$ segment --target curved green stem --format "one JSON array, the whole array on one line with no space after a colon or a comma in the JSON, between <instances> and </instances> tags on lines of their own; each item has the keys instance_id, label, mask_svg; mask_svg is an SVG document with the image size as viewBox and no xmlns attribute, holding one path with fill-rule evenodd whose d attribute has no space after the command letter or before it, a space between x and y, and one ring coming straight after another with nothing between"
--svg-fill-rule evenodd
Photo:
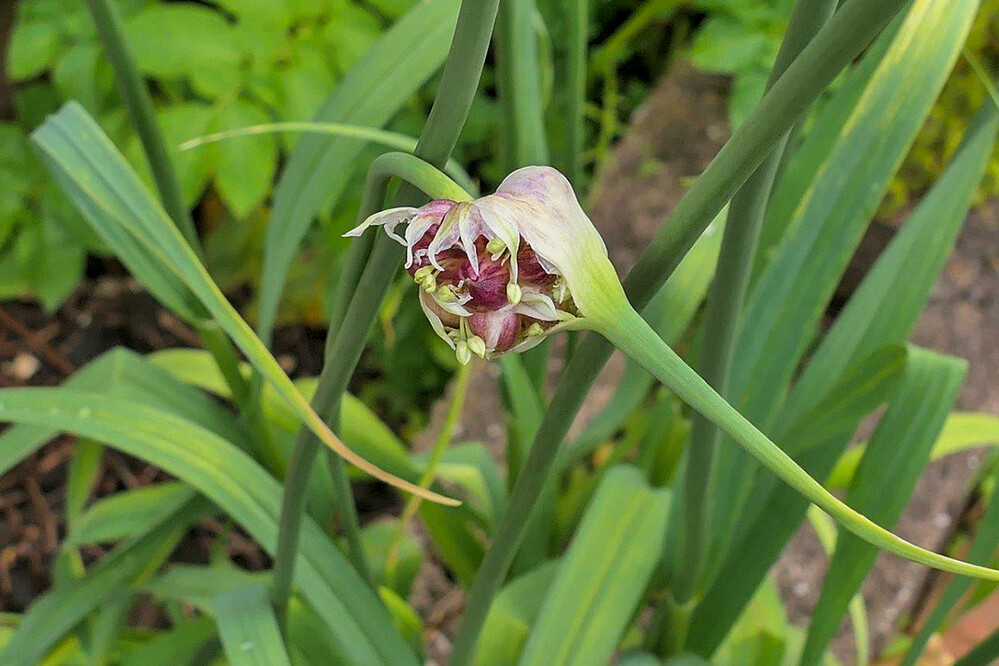
<instances>
[{"instance_id":1,"label":"curved green stem","mask_svg":"<svg viewBox=\"0 0 999 666\"><path fill-rule=\"evenodd\" d=\"M212 133L183 142L179 147L179 151L186 151L205 145L240 137L255 136L287 132L297 132L333 135L361 140L395 150L413 153L417 145L417 139L397 132L356 125L308 121L292 121L254 125ZM442 170L457 182L467 192L474 192L476 187L470 176L456 160L449 159Z\"/></svg>"},{"instance_id":2,"label":"curved green stem","mask_svg":"<svg viewBox=\"0 0 999 666\"><path fill-rule=\"evenodd\" d=\"M737 331L770 194L788 139L785 133L774 149L733 197L730 206L715 276L709 291L702 329L704 333L701 375L722 396L727 398ZM706 549L714 517L707 507L713 451L721 442L721 431L707 419L697 414L693 420L683 490L684 517L681 538L674 540L680 552L678 574L671 586L678 600L686 601L702 583L700 574L710 570L710 563L705 561L705 554L716 551ZM797 0L786 34L767 83L767 90L775 83L835 10L836 0Z\"/></svg>"},{"instance_id":3,"label":"curved green stem","mask_svg":"<svg viewBox=\"0 0 999 666\"><path fill-rule=\"evenodd\" d=\"M117 9L110 0L86 0L98 32L113 68L121 97L126 105L150 165L151 170L165 209L179 229L190 246L200 253L201 249L193 220L184 202L176 172L158 127L151 99L127 46L120 16Z\"/></svg>"},{"instance_id":4,"label":"curved green stem","mask_svg":"<svg viewBox=\"0 0 999 666\"><path fill-rule=\"evenodd\" d=\"M376 249L395 242L380 236L381 246L372 234L366 234L351 246L334 302L327 339L325 361L311 405L314 411L324 415L333 433L340 431L340 399L363 347L368 327L349 325L350 304L354 301L377 305L382 297L371 295L371 288L361 284L363 276L361 269L375 254L382 254ZM308 478L321 444L309 430L302 429L290 461L285 483L271 594L279 622L284 622L293 575ZM382 209L391 179L395 177L419 189L428 197L465 201L471 198L463 189L423 160L405 153L386 153L375 159L367 174L359 221ZM345 533L351 562L366 581L371 580L360 538L360 528L344 461L340 456L330 455L329 463L334 485L336 509ZM341 339L345 321L349 326ZM352 353L339 353L344 347Z\"/></svg>"},{"instance_id":5,"label":"curved green stem","mask_svg":"<svg viewBox=\"0 0 999 666\"><path fill-rule=\"evenodd\" d=\"M678 204L639 259L624 284L630 302L643 309L674 270L694 242L744 181L836 76L861 52L908 0L885 0L847 3L802 52ZM455 639L452 664L458 666L469 663L491 602L498 592L524 534L523 526L546 481L558 449L594 381L614 348L599 336L588 334L582 339L558 385L500 523L467 598L466 613Z\"/></svg>"},{"instance_id":6,"label":"curved green stem","mask_svg":"<svg viewBox=\"0 0 999 666\"><path fill-rule=\"evenodd\" d=\"M815 505L831 516L845 529L878 548L924 565L944 571L999 582L999 571L961 561L923 549L908 542L873 522L838 499L811 477L789 456L730 405L678 356L628 304L622 304L616 311L591 324L615 346L644 367L682 400L714 423L762 464Z\"/></svg>"}]
</instances>

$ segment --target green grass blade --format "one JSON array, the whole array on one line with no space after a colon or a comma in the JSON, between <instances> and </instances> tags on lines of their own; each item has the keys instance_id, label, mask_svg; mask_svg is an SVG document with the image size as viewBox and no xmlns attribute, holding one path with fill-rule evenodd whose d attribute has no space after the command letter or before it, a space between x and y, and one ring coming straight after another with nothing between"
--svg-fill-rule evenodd
<instances>
[{"instance_id":1,"label":"green grass blade","mask_svg":"<svg viewBox=\"0 0 999 666\"><path fill-rule=\"evenodd\" d=\"M337 85L316 116L316 121L380 127L390 120L440 66L447 53L458 10L458 0L429 0L418 4L381 37ZM269 343L287 271L312 220L323 206L336 201L348 183L362 146L355 140L327 137L319 140L299 142L282 175L274 194L274 206L265 241L263 272L261 278L258 329L263 340Z\"/></svg>"},{"instance_id":2,"label":"green grass blade","mask_svg":"<svg viewBox=\"0 0 999 666\"><path fill-rule=\"evenodd\" d=\"M511 581L499 594L487 617L476 658L477 663L499 666L514 666L518 661L536 619L557 572L559 562L550 561Z\"/></svg>"},{"instance_id":3,"label":"green grass blade","mask_svg":"<svg viewBox=\"0 0 999 666\"><path fill-rule=\"evenodd\" d=\"M935 604L932 613L913 640L900 666L915 666L933 633L939 630L948 616L971 586L973 581L969 579L957 577L950 581L943 594ZM967 554L968 561L981 564L988 562L999 544L999 484L996 484L985 513L978 522L978 532Z\"/></svg>"},{"instance_id":4,"label":"green grass blade","mask_svg":"<svg viewBox=\"0 0 999 666\"><path fill-rule=\"evenodd\" d=\"M312 409L261 341L226 299L192 250L122 156L92 118L79 105L70 103L34 132L32 139L53 175L91 224L98 228L117 227L125 230L165 267L172 271L197 298L205 309L317 437L344 459L376 477L427 499L453 505L457 502L387 473L368 462L346 447Z\"/></svg>"},{"instance_id":5,"label":"green grass blade","mask_svg":"<svg viewBox=\"0 0 999 666\"><path fill-rule=\"evenodd\" d=\"M102 355L79 370L64 383L65 387L76 390L120 396L154 405L161 409L177 413L233 442L241 442L245 437L241 427L233 415L212 401L206 400L204 394L178 381L144 360L141 356L123 348L117 348ZM33 453L60 433L55 429L36 426L16 425L0 434L0 475L4 474L25 457Z\"/></svg>"},{"instance_id":6,"label":"green grass blade","mask_svg":"<svg viewBox=\"0 0 999 666\"><path fill-rule=\"evenodd\" d=\"M355 139L361 142L375 144L398 151L414 152L418 141L410 136L396 132L372 128L367 126L324 122L278 122L231 129L210 134L186 141L179 146L180 151L191 150L201 146L240 137L266 135L274 133L297 132L316 134ZM465 190L471 193L477 192L477 186L469 175L456 160L450 159L442 170L456 181Z\"/></svg>"},{"instance_id":7,"label":"green grass blade","mask_svg":"<svg viewBox=\"0 0 999 666\"><path fill-rule=\"evenodd\" d=\"M962 451L983 446L999 446L999 417L986 413L964 412L953 412L947 419L929 457L931 461ZM866 450L866 443L862 443L847 450L838 460L827 481L827 486L834 489L844 488L849 485Z\"/></svg>"},{"instance_id":8,"label":"green grass blade","mask_svg":"<svg viewBox=\"0 0 999 666\"><path fill-rule=\"evenodd\" d=\"M856 662L857 666L865 666L869 661L870 645L867 613L863 595L858 592L850 599L848 609L855 648ZM808 520L816 534L824 551L830 556L834 553L838 536L835 524L830 518L812 505L808 507L807 516Z\"/></svg>"},{"instance_id":9,"label":"green grass blade","mask_svg":"<svg viewBox=\"0 0 999 666\"><path fill-rule=\"evenodd\" d=\"M14 666L32 666L40 662L50 649L90 613L117 595L121 594L123 589L150 574L167 558L186 531L190 523L202 515L209 506L203 500L193 500L173 521L158 526L137 541L120 547L94 565L84 578L67 582L36 600L22 620L17 631L0 656L0 662Z\"/></svg>"},{"instance_id":10,"label":"green grass blade","mask_svg":"<svg viewBox=\"0 0 999 666\"><path fill-rule=\"evenodd\" d=\"M214 600L213 607L226 656L233 666L290 666L290 660L283 644L266 587L260 584L252 584L219 596Z\"/></svg>"},{"instance_id":11,"label":"green grass blade","mask_svg":"<svg viewBox=\"0 0 999 666\"><path fill-rule=\"evenodd\" d=\"M185 239L192 248L200 248L195 225L185 204L175 166L171 159L157 122L151 98L140 73L126 43L122 23L115 3L110 0L86 0L97 29L115 73L115 78L121 97L128 109L133 124L139 136L163 204Z\"/></svg>"},{"instance_id":12,"label":"green grass blade","mask_svg":"<svg viewBox=\"0 0 999 666\"><path fill-rule=\"evenodd\" d=\"M244 452L210 431L172 414L123 398L113 398L61 389L9 389L0 391L0 421L40 425L91 438L145 460L192 486L229 514L270 554L275 551L281 495L281 485ZM317 610L347 657L347 664L415 664L415 657L401 636L386 629L392 621L382 605L314 522L305 520L295 579L305 598Z\"/></svg>"},{"instance_id":13,"label":"green grass blade","mask_svg":"<svg viewBox=\"0 0 999 666\"><path fill-rule=\"evenodd\" d=\"M669 501L669 492L651 488L638 468L623 466L609 471L585 514L577 534L560 564L519 662L523 666L535 665L608 663L633 616L659 558L663 546Z\"/></svg>"},{"instance_id":14,"label":"green grass blade","mask_svg":"<svg viewBox=\"0 0 999 666\"><path fill-rule=\"evenodd\" d=\"M101 499L83 513L70 528L66 538L66 544L75 546L86 544L106 543L133 536L142 531L151 523L159 523L173 514L195 495L185 483L167 482L120 492Z\"/></svg>"},{"instance_id":15,"label":"green grass blade","mask_svg":"<svg viewBox=\"0 0 999 666\"><path fill-rule=\"evenodd\" d=\"M879 524L890 527L894 525L906 504L929 458L931 448L957 398L966 370L965 362L912 347L900 385L876 430L846 496L846 502ZM877 550L854 536L843 534L838 540L818 603L811 620L801 663L810 664L818 661L838 628L852 598L856 594L877 556Z\"/></svg>"},{"instance_id":16,"label":"green grass blade","mask_svg":"<svg viewBox=\"0 0 999 666\"><path fill-rule=\"evenodd\" d=\"M820 345L791 392L777 427L777 440L816 478L827 478L850 437L832 438L809 453L796 450L794 441L784 440L781 432L827 398L843 370L883 346L905 341L946 261L991 154L999 124L999 111L985 104L970 127L963 142L950 165L876 263ZM695 612L692 634L698 654L709 655L735 620L804 516L806 504L768 475L756 477L754 492L747 505L762 518L745 523L744 536L732 549L719 574L719 579L705 595L700 609ZM766 514L781 516L770 520Z\"/></svg>"},{"instance_id":17,"label":"green grass blade","mask_svg":"<svg viewBox=\"0 0 999 666\"><path fill-rule=\"evenodd\" d=\"M978 5L977 0L918 0L912 4L894 39L868 81L831 151L824 159L817 178L793 213L801 220L790 225L795 231L783 239L772 260L758 280L745 311L731 379L731 395L742 397L735 406L751 421L769 430L799 361L816 333L823 311L894 174L918 132L960 52ZM730 445L719 448L711 490L710 551L723 557L758 468L743 451Z\"/></svg>"}]
</instances>

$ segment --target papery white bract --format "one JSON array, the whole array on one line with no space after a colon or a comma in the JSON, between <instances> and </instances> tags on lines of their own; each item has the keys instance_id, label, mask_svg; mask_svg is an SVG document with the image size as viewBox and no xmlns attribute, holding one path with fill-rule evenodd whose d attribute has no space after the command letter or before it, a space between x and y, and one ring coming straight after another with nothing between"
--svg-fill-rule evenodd
<instances>
[{"instance_id":1,"label":"papery white bract","mask_svg":"<svg viewBox=\"0 0 999 666\"><path fill-rule=\"evenodd\" d=\"M435 331L454 349L459 360L466 364L473 354L485 357L528 349L556 330L584 327L582 318L599 316L603 303L624 297L600 235L580 206L567 179L551 167L524 167L510 174L493 194L468 202L435 200L420 208L398 208L377 213L346 235L355 237L371 226L382 226L389 235L407 248L406 269L421 287L420 302ZM407 227L401 235L395 229L403 223Z\"/></svg>"}]
</instances>

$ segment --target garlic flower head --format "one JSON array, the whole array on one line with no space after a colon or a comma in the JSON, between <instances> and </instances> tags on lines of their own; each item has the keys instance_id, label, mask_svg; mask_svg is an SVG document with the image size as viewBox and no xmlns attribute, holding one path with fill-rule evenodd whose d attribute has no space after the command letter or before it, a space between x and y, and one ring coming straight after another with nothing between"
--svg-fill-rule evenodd
<instances>
[{"instance_id":1,"label":"garlic flower head","mask_svg":"<svg viewBox=\"0 0 999 666\"><path fill-rule=\"evenodd\" d=\"M493 194L466 203L438 199L418 208L397 208L379 212L345 235L358 236L371 226L382 226L388 235L406 247L406 270L421 288L420 303L434 330L455 350L458 360L466 364L473 354L487 358L503 353L524 351L558 330L587 327L583 319L599 316L611 300L624 297L600 235L582 210L567 179L551 167L524 167L510 174ZM402 224L405 228L401 234L395 230Z\"/></svg>"}]
</instances>

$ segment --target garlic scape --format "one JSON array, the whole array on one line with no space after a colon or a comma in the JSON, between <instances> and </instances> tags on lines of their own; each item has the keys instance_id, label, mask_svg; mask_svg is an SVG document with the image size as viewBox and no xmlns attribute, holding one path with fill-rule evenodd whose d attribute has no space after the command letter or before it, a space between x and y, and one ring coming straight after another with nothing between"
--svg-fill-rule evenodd
<instances>
[{"instance_id":1,"label":"garlic scape","mask_svg":"<svg viewBox=\"0 0 999 666\"><path fill-rule=\"evenodd\" d=\"M465 202L437 200L419 208L397 208L375 214L346 235L358 236L371 226L379 226L407 249L406 269L420 288L420 302L434 330L452 347L461 363L467 363L473 354L486 358L528 349L550 334L567 329L595 330L654 375L688 405L708 418L775 474L857 536L886 551L940 570L999 581L999 571L962 562L918 547L889 532L836 498L710 387L648 325L629 303L599 233L581 208L567 179L550 167L525 167L510 174L492 195Z\"/></svg>"}]
</instances>

